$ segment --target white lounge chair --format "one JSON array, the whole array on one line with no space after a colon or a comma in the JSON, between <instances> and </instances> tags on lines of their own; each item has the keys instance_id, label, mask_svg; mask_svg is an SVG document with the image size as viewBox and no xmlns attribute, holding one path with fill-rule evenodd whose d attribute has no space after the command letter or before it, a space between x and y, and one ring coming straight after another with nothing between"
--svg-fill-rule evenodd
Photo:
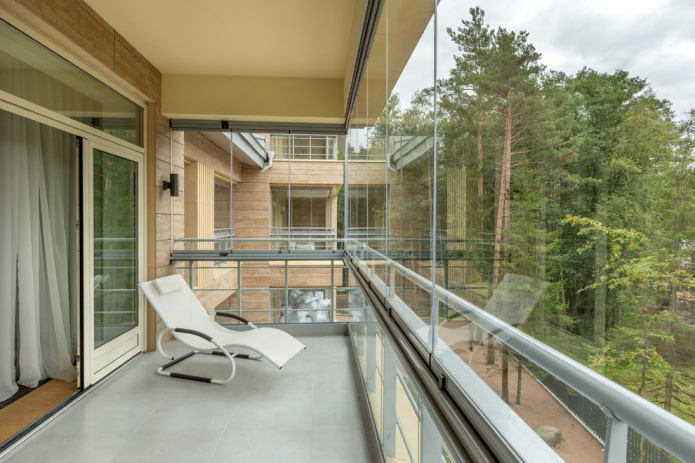
<instances>
[{"instance_id":1,"label":"white lounge chair","mask_svg":"<svg viewBox=\"0 0 695 463\"><path fill-rule=\"evenodd\" d=\"M176 274L141 283L139 287L163 322L165 327L159 334L157 340L157 348L161 355L172 360L156 370L159 375L219 384L225 384L232 380L236 372L235 358L266 359L278 368L282 368L285 363L307 347L284 331L269 327L258 328L248 321L234 314L222 312L207 312L181 275ZM170 367L197 354L224 355L230 360L232 369L230 376L225 379L210 378L166 371ZM173 337L193 350L186 354L176 357L167 354L162 347L162 338L167 333L172 333ZM216 323L210 316L212 314L232 318L247 324L250 330L230 330ZM258 354L243 354L230 352L230 349L248 349Z\"/></svg>"}]
</instances>

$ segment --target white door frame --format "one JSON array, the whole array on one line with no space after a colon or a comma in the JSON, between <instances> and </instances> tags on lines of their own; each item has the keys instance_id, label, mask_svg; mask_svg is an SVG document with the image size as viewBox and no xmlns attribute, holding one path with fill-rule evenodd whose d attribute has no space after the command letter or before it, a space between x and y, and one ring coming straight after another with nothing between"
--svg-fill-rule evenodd
<instances>
[{"instance_id":1,"label":"white door frame","mask_svg":"<svg viewBox=\"0 0 695 463\"><path fill-rule=\"evenodd\" d=\"M82 171L83 185L82 197L83 265L83 302L82 325L83 334L82 359L82 386L87 387L97 382L131 358L144 350L146 344L145 339L146 304L143 296L136 288L138 309L137 326L96 348L94 336L95 321L94 316L94 245L93 200L94 150L99 150L135 162L137 166L137 252L136 256L137 268L137 282L144 281L146 275L145 232L145 161L143 153L101 140L83 139L82 149L83 165Z\"/></svg>"}]
</instances>

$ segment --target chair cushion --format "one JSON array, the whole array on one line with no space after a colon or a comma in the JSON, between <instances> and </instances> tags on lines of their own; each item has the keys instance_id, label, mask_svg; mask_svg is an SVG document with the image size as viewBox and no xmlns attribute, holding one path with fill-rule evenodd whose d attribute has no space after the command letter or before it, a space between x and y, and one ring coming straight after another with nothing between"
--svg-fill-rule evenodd
<instances>
[{"instance_id":1,"label":"chair cushion","mask_svg":"<svg viewBox=\"0 0 695 463\"><path fill-rule=\"evenodd\" d=\"M182 289L185 285L185 281L178 275L172 275L164 277L153 280L153 286L156 288L160 295L164 295L174 293Z\"/></svg>"}]
</instances>

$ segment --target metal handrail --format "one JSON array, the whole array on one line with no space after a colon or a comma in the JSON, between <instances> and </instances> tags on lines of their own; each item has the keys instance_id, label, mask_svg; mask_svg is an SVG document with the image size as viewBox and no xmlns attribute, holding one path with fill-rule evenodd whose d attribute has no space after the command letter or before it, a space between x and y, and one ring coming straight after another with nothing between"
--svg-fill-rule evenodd
<instances>
[{"instance_id":1,"label":"metal handrail","mask_svg":"<svg viewBox=\"0 0 695 463\"><path fill-rule=\"evenodd\" d=\"M610 417L631 427L678 458L687 461L695 454L695 427L678 417L545 344L485 311L481 308L447 290L380 253L358 242L352 241L354 245L392 269L400 273L427 292L433 291L436 297L486 331L493 334L498 340L557 378L582 395L602 407ZM346 255L356 260L347 246Z\"/></svg>"},{"instance_id":2,"label":"metal handrail","mask_svg":"<svg viewBox=\"0 0 695 463\"><path fill-rule=\"evenodd\" d=\"M227 242L232 241L235 243L242 244L247 242L251 243L266 242L287 242L289 238L244 238L240 239L224 239L220 241ZM182 239L175 239L175 244L178 243L184 244L189 243L212 243L220 240L213 238L205 239L184 238ZM345 240L341 238L321 238L321 241L343 243ZM301 237L297 240L304 240ZM290 240L294 240L294 238L290 238Z\"/></svg>"},{"instance_id":3,"label":"metal handrail","mask_svg":"<svg viewBox=\"0 0 695 463\"><path fill-rule=\"evenodd\" d=\"M292 235L290 236L299 235L321 235L319 236L328 235L335 235L336 233L335 229L331 227L271 227L271 235Z\"/></svg>"}]
</instances>

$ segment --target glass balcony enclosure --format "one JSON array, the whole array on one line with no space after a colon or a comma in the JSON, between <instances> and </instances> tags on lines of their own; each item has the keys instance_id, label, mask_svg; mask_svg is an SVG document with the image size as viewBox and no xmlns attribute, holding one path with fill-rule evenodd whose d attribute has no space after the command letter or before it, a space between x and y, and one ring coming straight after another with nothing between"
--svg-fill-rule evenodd
<instances>
[{"instance_id":1,"label":"glass balcony enclosure","mask_svg":"<svg viewBox=\"0 0 695 463\"><path fill-rule=\"evenodd\" d=\"M245 185L243 179L234 185L230 219L237 234L223 253L179 240L172 258L204 301L259 322L290 326L347 323L359 362L381 448L386 457L407 461L428 461L436 455L446 460L607 461L684 458L692 454L693 418L692 325L691 210L680 199L691 196L692 134L627 76L586 70L569 75L544 74L533 52L520 65L513 59L529 37L486 25L480 10L458 12L457 23L448 29L434 21L454 11L453 2L440 2L408 19L426 29L418 44L398 42L400 19L385 1L345 138L316 135L271 134L269 145L277 162ZM490 41L487 49L477 51L490 69L467 66L475 33ZM594 86L621 89L629 83L634 91L618 103L597 98ZM435 449L427 449L429 422L442 423L458 430L434 439ZM650 133L639 128L646 116L665 143L637 147ZM602 110L609 102L616 119L604 120ZM658 185L658 190L647 189L638 194L631 185ZM363 289L368 304L354 303ZM408 414L420 417L413 431ZM465 421L472 422L475 432L467 432ZM603 135L587 143L596 130ZM434 58L449 53L448 61Z\"/></svg>"}]
</instances>

